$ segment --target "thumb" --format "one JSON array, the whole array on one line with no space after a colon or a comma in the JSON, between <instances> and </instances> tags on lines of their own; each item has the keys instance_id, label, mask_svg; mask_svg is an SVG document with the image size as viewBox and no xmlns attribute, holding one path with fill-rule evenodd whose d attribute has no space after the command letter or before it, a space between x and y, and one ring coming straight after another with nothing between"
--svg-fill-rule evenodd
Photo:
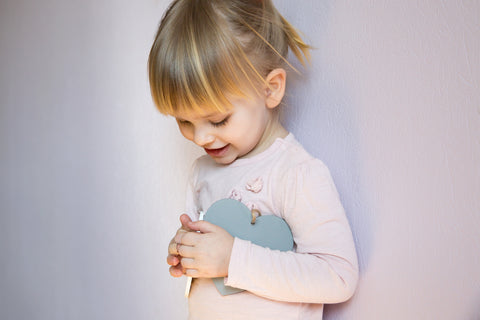
<instances>
[{"instance_id":1,"label":"thumb","mask_svg":"<svg viewBox=\"0 0 480 320\"><path fill-rule=\"evenodd\" d=\"M202 233L208 233L213 232L219 227L207 221L197 221L195 222L189 222L188 225L189 228L194 231L198 231Z\"/></svg>"},{"instance_id":2,"label":"thumb","mask_svg":"<svg viewBox=\"0 0 480 320\"><path fill-rule=\"evenodd\" d=\"M186 230L187 231L195 231L191 229L190 229L188 225L188 224L192 222L192 221L189 215L185 214L182 214L180 217L180 221L182 225L182 229Z\"/></svg>"}]
</instances>

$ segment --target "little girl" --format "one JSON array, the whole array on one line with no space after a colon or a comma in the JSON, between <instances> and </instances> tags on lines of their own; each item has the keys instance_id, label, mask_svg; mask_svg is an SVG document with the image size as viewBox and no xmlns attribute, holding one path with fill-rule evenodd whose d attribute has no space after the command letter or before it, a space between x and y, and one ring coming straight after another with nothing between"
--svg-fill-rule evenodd
<instances>
[{"instance_id":1,"label":"little girl","mask_svg":"<svg viewBox=\"0 0 480 320\"><path fill-rule=\"evenodd\" d=\"M278 112L286 87L286 68L293 68L286 59L289 48L303 65L309 49L292 26L278 13L271 0L174 0L162 19L149 58L149 75L153 99L160 112L175 117L182 135L204 149L206 154L195 161L190 177L186 213L180 217L182 225L169 245L167 261L173 277L186 275L194 278L189 297L189 319L322 319L323 303L337 303L350 299L356 286L358 275L357 257L350 228L329 172L323 163L309 155L279 121ZM214 202L224 198L233 198L264 215L272 214L284 219L291 229L294 240L294 251L282 252L261 247L232 236L223 229L205 221L198 221L200 211L206 211ZM215 277L225 277L225 285L247 290L222 297L211 280Z\"/></svg>"}]
</instances>

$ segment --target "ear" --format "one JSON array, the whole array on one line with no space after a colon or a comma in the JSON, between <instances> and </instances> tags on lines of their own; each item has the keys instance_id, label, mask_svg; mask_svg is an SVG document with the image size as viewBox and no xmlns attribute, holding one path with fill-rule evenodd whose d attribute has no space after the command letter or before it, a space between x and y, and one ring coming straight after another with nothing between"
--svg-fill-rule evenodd
<instances>
[{"instance_id":1,"label":"ear","mask_svg":"<svg viewBox=\"0 0 480 320\"><path fill-rule=\"evenodd\" d=\"M268 109L273 109L279 105L283 98L285 93L286 81L286 71L282 68L278 68L273 70L268 74L266 78L265 97L266 105Z\"/></svg>"}]
</instances>

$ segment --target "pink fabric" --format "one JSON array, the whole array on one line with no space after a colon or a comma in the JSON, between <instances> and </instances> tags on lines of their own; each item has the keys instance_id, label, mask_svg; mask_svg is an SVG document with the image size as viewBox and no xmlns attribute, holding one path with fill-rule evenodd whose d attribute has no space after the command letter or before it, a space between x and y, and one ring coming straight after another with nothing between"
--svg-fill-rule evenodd
<instances>
[{"instance_id":1,"label":"pink fabric","mask_svg":"<svg viewBox=\"0 0 480 320\"><path fill-rule=\"evenodd\" d=\"M194 164L187 194L187 213L196 221L200 210L206 211L214 201L224 198L233 197L259 210L263 215L274 214L286 220L292 231L295 243L294 252L274 251L254 245L249 242L236 238L231 256L226 284L248 291L228 296L221 296L210 279L194 279L189 301L189 319L322 319L323 304L342 302L350 298L354 291L358 280L357 257L350 228L328 169L324 164L307 153L290 133L285 139L277 139L269 149L251 158L239 159L227 166L217 164L207 156L200 157Z\"/></svg>"}]
</instances>

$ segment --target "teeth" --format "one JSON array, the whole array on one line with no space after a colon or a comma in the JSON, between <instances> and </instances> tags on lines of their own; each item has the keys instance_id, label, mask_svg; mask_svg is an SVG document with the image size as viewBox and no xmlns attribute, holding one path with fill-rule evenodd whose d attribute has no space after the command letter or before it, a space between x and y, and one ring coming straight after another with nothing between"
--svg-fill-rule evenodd
<instances>
[{"instance_id":1,"label":"teeth","mask_svg":"<svg viewBox=\"0 0 480 320\"><path fill-rule=\"evenodd\" d=\"M213 151L222 149L226 147L227 146L222 146L224 147L216 148L207 148L208 150L212 150Z\"/></svg>"}]
</instances>

